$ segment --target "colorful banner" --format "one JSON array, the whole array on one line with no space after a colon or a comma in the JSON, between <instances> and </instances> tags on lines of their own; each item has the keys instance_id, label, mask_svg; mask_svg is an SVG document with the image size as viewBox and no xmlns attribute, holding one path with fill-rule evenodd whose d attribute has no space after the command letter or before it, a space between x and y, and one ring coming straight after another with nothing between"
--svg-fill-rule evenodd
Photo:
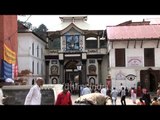
<instances>
[{"instance_id":1,"label":"colorful banner","mask_svg":"<svg viewBox=\"0 0 160 120\"><path fill-rule=\"evenodd\" d=\"M12 78L16 78L18 75L18 66L14 64L12 64Z\"/></svg>"},{"instance_id":2,"label":"colorful banner","mask_svg":"<svg viewBox=\"0 0 160 120\"><path fill-rule=\"evenodd\" d=\"M16 65L12 64L12 78L14 78L14 70L15 66Z\"/></svg>"},{"instance_id":3,"label":"colorful banner","mask_svg":"<svg viewBox=\"0 0 160 120\"><path fill-rule=\"evenodd\" d=\"M12 78L12 64L10 64L5 61L3 61L2 65L3 63L2 67L3 66L2 72L3 70L3 77L4 79L8 78Z\"/></svg>"},{"instance_id":4,"label":"colorful banner","mask_svg":"<svg viewBox=\"0 0 160 120\"><path fill-rule=\"evenodd\" d=\"M4 44L4 60L10 64L15 64L16 62L16 53L9 48Z\"/></svg>"}]
</instances>

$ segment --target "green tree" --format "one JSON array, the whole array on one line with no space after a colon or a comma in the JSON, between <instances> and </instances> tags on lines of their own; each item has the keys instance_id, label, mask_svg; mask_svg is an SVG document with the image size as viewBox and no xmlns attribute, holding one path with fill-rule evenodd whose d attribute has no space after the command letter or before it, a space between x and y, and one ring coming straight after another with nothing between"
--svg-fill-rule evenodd
<instances>
[{"instance_id":1,"label":"green tree","mask_svg":"<svg viewBox=\"0 0 160 120\"><path fill-rule=\"evenodd\" d=\"M43 39L46 40L47 36L47 30L48 30L46 26L43 24L41 24L38 28L34 28L33 31L34 32Z\"/></svg>"},{"instance_id":2,"label":"green tree","mask_svg":"<svg viewBox=\"0 0 160 120\"><path fill-rule=\"evenodd\" d=\"M32 27L32 24L29 22L25 22L18 20L18 22L22 23L24 25L29 29L33 28Z\"/></svg>"}]
</instances>

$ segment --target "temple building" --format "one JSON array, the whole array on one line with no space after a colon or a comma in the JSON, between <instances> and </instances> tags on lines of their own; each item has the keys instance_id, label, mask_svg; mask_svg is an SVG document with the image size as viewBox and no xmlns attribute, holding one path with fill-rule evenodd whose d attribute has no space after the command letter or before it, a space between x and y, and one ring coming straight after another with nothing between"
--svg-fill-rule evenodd
<instances>
[{"instance_id":1,"label":"temple building","mask_svg":"<svg viewBox=\"0 0 160 120\"><path fill-rule=\"evenodd\" d=\"M61 22L56 31L48 31L48 35L45 58L46 70L46 78L48 81L48 83L68 83L68 82L84 84L86 83L93 84L105 84L108 69L107 68L108 64L107 59L106 37L106 33L105 30L95 28L87 23L87 16L61 16L60 18ZM81 71L77 71L77 66L78 64L82 65L82 67ZM77 81L80 79L77 79L81 77L80 81Z\"/></svg>"}]
</instances>

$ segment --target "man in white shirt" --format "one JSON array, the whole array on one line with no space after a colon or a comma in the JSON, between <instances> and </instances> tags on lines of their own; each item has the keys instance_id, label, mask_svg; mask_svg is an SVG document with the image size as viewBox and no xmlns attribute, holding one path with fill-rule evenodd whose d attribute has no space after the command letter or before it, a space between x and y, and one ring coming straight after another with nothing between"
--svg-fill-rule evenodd
<instances>
[{"instance_id":1,"label":"man in white shirt","mask_svg":"<svg viewBox=\"0 0 160 120\"><path fill-rule=\"evenodd\" d=\"M121 92L123 87L124 87L122 83L121 82L119 89L118 93L119 91L119 96L121 96Z\"/></svg>"},{"instance_id":2,"label":"man in white shirt","mask_svg":"<svg viewBox=\"0 0 160 120\"><path fill-rule=\"evenodd\" d=\"M101 91L101 95L102 93L105 97L107 94L107 90L103 84Z\"/></svg>"},{"instance_id":3,"label":"man in white shirt","mask_svg":"<svg viewBox=\"0 0 160 120\"><path fill-rule=\"evenodd\" d=\"M0 105L3 105L3 98L4 100L2 88L2 84L0 82Z\"/></svg>"},{"instance_id":4,"label":"man in white shirt","mask_svg":"<svg viewBox=\"0 0 160 120\"><path fill-rule=\"evenodd\" d=\"M41 103L41 92L40 88L43 86L43 82L44 82L42 78L40 77L39 76L36 80L36 84L32 87L31 88L28 93L26 97L24 105L40 105Z\"/></svg>"},{"instance_id":5,"label":"man in white shirt","mask_svg":"<svg viewBox=\"0 0 160 120\"><path fill-rule=\"evenodd\" d=\"M90 90L88 83L85 87L84 89L83 87L82 94L83 95L90 94L91 92L91 88Z\"/></svg>"},{"instance_id":6,"label":"man in white shirt","mask_svg":"<svg viewBox=\"0 0 160 120\"><path fill-rule=\"evenodd\" d=\"M118 97L118 92L114 86L113 89L111 92L112 105L116 105L117 95Z\"/></svg>"}]
</instances>

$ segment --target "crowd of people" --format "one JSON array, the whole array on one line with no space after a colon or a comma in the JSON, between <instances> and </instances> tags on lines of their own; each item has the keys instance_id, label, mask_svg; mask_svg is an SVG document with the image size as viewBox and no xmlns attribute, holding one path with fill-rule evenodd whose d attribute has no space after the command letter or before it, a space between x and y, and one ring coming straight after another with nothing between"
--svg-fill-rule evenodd
<instances>
[{"instance_id":1,"label":"crowd of people","mask_svg":"<svg viewBox=\"0 0 160 120\"><path fill-rule=\"evenodd\" d=\"M108 100L109 97L112 105L117 105L117 99L119 96L121 104L122 105L127 105L126 98L130 98L131 99L133 104L138 105L160 105L160 88L159 86L156 92L157 93L154 97L150 95L150 94L147 89L143 88L139 94L137 98L137 89L134 87L133 87L129 89L128 88L123 86L121 83L119 88L114 87L112 88L108 88L107 86L103 85L98 85L90 84L92 85L87 84L76 87L78 88L71 86L73 85L66 83L68 84L63 84L62 92L60 92L57 96L57 98L54 104L57 105L73 105L72 100L72 94L76 94L75 93L76 90L80 92L80 97L83 96L83 100L88 98L91 99L86 102L94 103L98 103L98 101L103 101L105 101L105 102L101 103L98 104L106 104L107 101L104 99ZM42 97L41 92L41 87L42 87L44 82L43 78L39 77L37 77L35 85L32 86L26 96L25 100L24 105L41 105L41 101ZM0 105L3 105L3 101L4 97L2 89L2 84L0 84ZM80 98L77 100L81 100ZM94 99L93 101L91 100Z\"/></svg>"},{"instance_id":2,"label":"crowd of people","mask_svg":"<svg viewBox=\"0 0 160 120\"><path fill-rule=\"evenodd\" d=\"M131 87L129 90L126 86L125 88L121 82L119 89L116 89L116 87L114 87L111 89L108 88L103 85L91 85L87 84L83 86L80 87L82 87L81 90L81 96L83 96L87 94L96 93L94 92L98 93L96 92L103 94L105 96L107 95L108 96L112 99L111 100L112 105L117 105L117 99L119 96L121 104L122 105L127 105L126 98L129 98L135 106L136 105L160 105L160 88L158 88L157 93L156 95L152 96L150 94L146 88L141 89L141 91L139 91L135 87Z\"/></svg>"}]
</instances>

